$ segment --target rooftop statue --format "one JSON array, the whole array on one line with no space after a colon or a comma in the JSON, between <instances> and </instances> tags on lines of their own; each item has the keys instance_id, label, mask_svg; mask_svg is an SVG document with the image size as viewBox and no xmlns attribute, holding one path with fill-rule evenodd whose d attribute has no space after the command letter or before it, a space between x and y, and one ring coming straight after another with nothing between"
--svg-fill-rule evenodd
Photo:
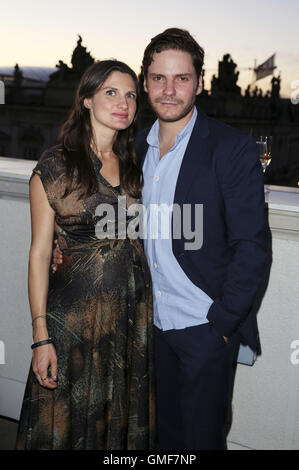
<instances>
[{"instance_id":1,"label":"rooftop statue","mask_svg":"<svg viewBox=\"0 0 299 470\"><path fill-rule=\"evenodd\" d=\"M246 89L245 92L245 97L247 97L247 98L251 96L250 93L250 88L251 88L250 84L249 84Z\"/></svg>"},{"instance_id":2,"label":"rooftop statue","mask_svg":"<svg viewBox=\"0 0 299 470\"><path fill-rule=\"evenodd\" d=\"M75 71L82 75L86 68L92 64L94 63L94 59L84 46L82 46L82 38L79 34L78 36L79 38L77 42L77 46L74 50L72 56L71 62L74 70Z\"/></svg>"},{"instance_id":3,"label":"rooftop statue","mask_svg":"<svg viewBox=\"0 0 299 470\"><path fill-rule=\"evenodd\" d=\"M68 71L69 70L70 70L68 66L61 60L59 60L59 62L56 66L59 70L59 77L62 81L65 78Z\"/></svg>"},{"instance_id":4,"label":"rooftop statue","mask_svg":"<svg viewBox=\"0 0 299 470\"><path fill-rule=\"evenodd\" d=\"M14 68L14 86L21 86L23 78L23 74L18 65L17 63Z\"/></svg>"},{"instance_id":5,"label":"rooftop statue","mask_svg":"<svg viewBox=\"0 0 299 470\"><path fill-rule=\"evenodd\" d=\"M252 95L255 99L257 97L258 89L258 88L256 85L253 91Z\"/></svg>"},{"instance_id":6,"label":"rooftop statue","mask_svg":"<svg viewBox=\"0 0 299 470\"><path fill-rule=\"evenodd\" d=\"M59 69L52 74L51 74L49 80L51 84L55 83L56 84L63 82L76 81L78 82L86 68L94 62L94 60L90 53L86 51L86 47L82 47L82 36L78 35L79 38L77 42L77 45L72 54L71 62L73 67L69 67L66 63L64 63L61 59L56 66Z\"/></svg>"},{"instance_id":7,"label":"rooftop statue","mask_svg":"<svg viewBox=\"0 0 299 470\"><path fill-rule=\"evenodd\" d=\"M213 74L211 82L211 89L212 95L217 95L218 89L218 79L215 74Z\"/></svg>"},{"instance_id":8,"label":"rooftop statue","mask_svg":"<svg viewBox=\"0 0 299 470\"><path fill-rule=\"evenodd\" d=\"M241 90L237 83L239 75L239 71L236 71L237 65L231 58L230 54L223 55L223 60L218 62L218 77L213 76L212 83L212 94L219 93L219 92L224 93L232 93L240 95Z\"/></svg>"},{"instance_id":9,"label":"rooftop statue","mask_svg":"<svg viewBox=\"0 0 299 470\"><path fill-rule=\"evenodd\" d=\"M277 77L273 77L271 81L272 88L271 93L271 98L274 99L278 99L280 96L280 84L281 80L280 75Z\"/></svg>"}]
</instances>

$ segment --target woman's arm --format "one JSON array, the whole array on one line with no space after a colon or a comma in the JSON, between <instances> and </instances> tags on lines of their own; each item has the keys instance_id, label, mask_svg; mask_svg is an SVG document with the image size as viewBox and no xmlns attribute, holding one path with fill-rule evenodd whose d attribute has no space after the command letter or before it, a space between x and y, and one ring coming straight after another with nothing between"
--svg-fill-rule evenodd
<instances>
[{"instance_id":1,"label":"woman's arm","mask_svg":"<svg viewBox=\"0 0 299 470\"><path fill-rule=\"evenodd\" d=\"M46 194L41 181L38 175L34 175L31 179L29 189L30 197L31 223L32 237L29 258L28 287L29 293L29 300L31 311L33 326L33 343L38 342L49 338L47 329L46 318L39 315L46 315L46 311L49 277L49 266L51 261L55 213L49 204ZM41 385L51 388L57 388L57 359L55 349L52 343L34 348L33 355L32 367L37 379ZM48 367L51 366L51 377L48 379Z\"/></svg>"}]
</instances>

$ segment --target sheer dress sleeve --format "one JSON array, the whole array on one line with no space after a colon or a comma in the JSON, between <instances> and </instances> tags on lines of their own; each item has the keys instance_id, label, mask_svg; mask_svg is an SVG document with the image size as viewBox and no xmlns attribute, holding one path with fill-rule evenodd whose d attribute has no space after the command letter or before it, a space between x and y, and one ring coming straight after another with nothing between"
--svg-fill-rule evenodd
<instances>
[{"instance_id":1,"label":"sheer dress sleeve","mask_svg":"<svg viewBox=\"0 0 299 470\"><path fill-rule=\"evenodd\" d=\"M62 197L64 193L65 189L65 166L62 158L51 149L45 151L41 156L35 167L32 171L32 175L37 174L41 181L46 194L50 205L54 211L57 211L57 203Z\"/></svg>"}]
</instances>

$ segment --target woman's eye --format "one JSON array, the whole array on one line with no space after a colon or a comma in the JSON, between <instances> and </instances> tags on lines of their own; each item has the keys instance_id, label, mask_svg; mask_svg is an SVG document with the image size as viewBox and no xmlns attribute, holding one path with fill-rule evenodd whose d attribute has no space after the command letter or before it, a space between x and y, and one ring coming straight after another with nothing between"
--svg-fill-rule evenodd
<instances>
[{"instance_id":1,"label":"woman's eye","mask_svg":"<svg viewBox=\"0 0 299 470\"><path fill-rule=\"evenodd\" d=\"M136 99L136 95L133 93L128 93L128 95L127 96L132 99Z\"/></svg>"},{"instance_id":2,"label":"woman's eye","mask_svg":"<svg viewBox=\"0 0 299 470\"><path fill-rule=\"evenodd\" d=\"M108 90L107 89L106 94L110 96L115 96L115 91L113 90Z\"/></svg>"}]
</instances>

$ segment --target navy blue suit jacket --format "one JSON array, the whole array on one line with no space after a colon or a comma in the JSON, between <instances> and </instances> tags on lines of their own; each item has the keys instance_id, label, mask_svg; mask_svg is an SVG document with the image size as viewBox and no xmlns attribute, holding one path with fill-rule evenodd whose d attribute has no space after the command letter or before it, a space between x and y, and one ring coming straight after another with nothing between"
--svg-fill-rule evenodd
<instances>
[{"instance_id":1,"label":"navy blue suit jacket","mask_svg":"<svg viewBox=\"0 0 299 470\"><path fill-rule=\"evenodd\" d=\"M214 301L209 310L207 318L221 335L229 337L238 329L245 342L255 350L258 344L258 333L255 315L252 309L255 296L264 274L267 254L267 229L264 199L263 175L256 145L254 140L231 127L206 116L200 110L182 162L177 182L174 199L174 204L203 204L203 244L199 250L185 250L185 242L191 242L183 237L172 241L173 253L184 272L193 283L209 295ZM140 131L136 139L136 150L143 164L148 146L146 138L150 128Z\"/></svg>"}]
</instances>

